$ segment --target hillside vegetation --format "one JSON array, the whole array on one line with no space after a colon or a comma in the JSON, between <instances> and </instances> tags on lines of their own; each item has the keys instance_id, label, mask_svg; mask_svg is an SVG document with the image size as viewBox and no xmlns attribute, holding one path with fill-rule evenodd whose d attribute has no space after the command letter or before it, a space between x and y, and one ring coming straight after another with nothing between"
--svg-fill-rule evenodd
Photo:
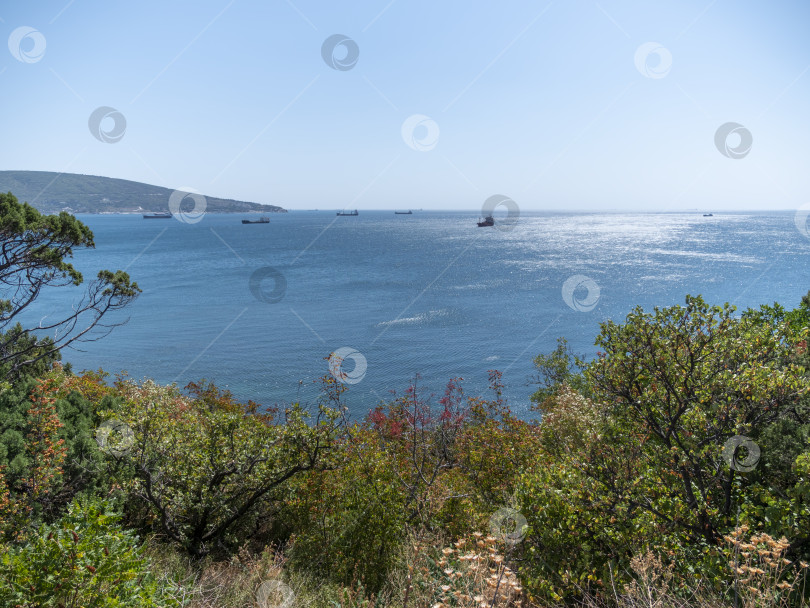
<instances>
[{"instance_id":1,"label":"hillside vegetation","mask_svg":"<svg viewBox=\"0 0 810 608\"><path fill-rule=\"evenodd\" d=\"M173 190L166 188L128 180L86 175L40 171L0 171L0 193L13 192L20 201L25 201L43 213L57 213L64 210L74 213L108 213L155 212L168 211L168 202ZM283 208L277 206L206 196L207 212L284 212Z\"/></svg>"},{"instance_id":2,"label":"hillside vegetation","mask_svg":"<svg viewBox=\"0 0 810 608\"><path fill-rule=\"evenodd\" d=\"M574 355L562 338L555 351L537 357L538 383L532 411L516 417L504 398L500 372L491 370L487 395L466 395L461 379L454 378L435 396L418 379L356 421L346 416L346 386L339 374L322 377L319 401L271 407L241 402L204 379L181 388L94 371L78 373L62 363L57 343L33 341L18 324L0 335L7 362L0 370L0 606L20 607L359 608L496 608L558 606L677 608L807 606L810 559L810 352L810 294L792 311L775 304L739 312L687 295L683 304L647 311L636 308L621 322L604 322L596 339L599 355L587 363ZM20 305L10 276L35 261L49 280L54 272L81 279L62 259L73 247L92 246L92 234L69 214L45 217L4 194L4 236L20 243L0 278L0 313L9 317ZM127 275L109 272L101 277L131 300L138 292ZM39 244L47 235L64 239L55 251Z\"/></svg>"}]
</instances>

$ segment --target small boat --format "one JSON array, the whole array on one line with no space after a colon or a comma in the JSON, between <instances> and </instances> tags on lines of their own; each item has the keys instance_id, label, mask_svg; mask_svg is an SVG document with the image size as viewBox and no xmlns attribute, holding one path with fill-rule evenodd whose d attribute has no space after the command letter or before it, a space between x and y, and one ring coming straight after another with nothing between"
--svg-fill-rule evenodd
<instances>
[{"instance_id":1,"label":"small boat","mask_svg":"<svg viewBox=\"0 0 810 608\"><path fill-rule=\"evenodd\" d=\"M494 219L492 215L488 215L484 220L477 223L478 227L487 227L494 226Z\"/></svg>"},{"instance_id":2,"label":"small boat","mask_svg":"<svg viewBox=\"0 0 810 608\"><path fill-rule=\"evenodd\" d=\"M263 216L258 219L254 220L245 219L241 220L242 224L265 224L270 223L270 218L266 216Z\"/></svg>"},{"instance_id":3,"label":"small boat","mask_svg":"<svg viewBox=\"0 0 810 608\"><path fill-rule=\"evenodd\" d=\"M358 210L354 210L347 213L343 211L337 212L337 216L357 216L359 215Z\"/></svg>"},{"instance_id":4,"label":"small boat","mask_svg":"<svg viewBox=\"0 0 810 608\"><path fill-rule=\"evenodd\" d=\"M711 213L707 213L702 215L704 216L702 217L713 217L713 214Z\"/></svg>"},{"instance_id":5,"label":"small boat","mask_svg":"<svg viewBox=\"0 0 810 608\"><path fill-rule=\"evenodd\" d=\"M143 219L168 219L173 217L172 212L157 212L155 213L149 213L143 214Z\"/></svg>"},{"instance_id":6,"label":"small boat","mask_svg":"<svg viewBox=\"0 0 810 608\"><path fill-rule=\"evenodd\" d=\"M409 210L404 212L400 211L394 211L395 214L405 215L409 215L413 213L411 210Z\"/></svg>"}]
</instances>

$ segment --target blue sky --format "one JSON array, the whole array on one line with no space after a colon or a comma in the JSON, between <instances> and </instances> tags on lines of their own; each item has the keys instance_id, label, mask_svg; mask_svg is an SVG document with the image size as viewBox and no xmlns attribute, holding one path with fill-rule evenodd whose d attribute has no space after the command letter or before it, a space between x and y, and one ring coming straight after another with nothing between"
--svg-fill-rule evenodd
<instances>
[{"instance_id":1,"label":"blue sky","mask_svg":"<svg viewBox=\"0 0 810 608\"><path fill-rule=\"evenodd\" d=\"M511 196L523 210L648 210L795 209L810 201L810 103L810 3L731 0L631 2L585 0L489 3L389 0L330 3L301 0L235 0L120 3L60 0L0 5L0 30L11 43L0 51L0 84L3 92L1 168L74 172L136 180L173 188L188 187L210 195L281 205L291 209L479 209L489 195ZM88 118L100 106L114 107L126 120L126 131L116 143L99 142L88 128ZM337 33L355 42L360 54L352 69L332 69L322 57L323 41ZM753 143L742 158L728 158L714 143L718 128L733 121L749 132ZM665 60L653 53L637 66L637 51L657 42ZM739 129L724 140L733 150L739 143ZM99 128L109 131L114 123L110 117ZM339 61L346 49L338 46L333 57Z\"/></svg>"}]
</instances>

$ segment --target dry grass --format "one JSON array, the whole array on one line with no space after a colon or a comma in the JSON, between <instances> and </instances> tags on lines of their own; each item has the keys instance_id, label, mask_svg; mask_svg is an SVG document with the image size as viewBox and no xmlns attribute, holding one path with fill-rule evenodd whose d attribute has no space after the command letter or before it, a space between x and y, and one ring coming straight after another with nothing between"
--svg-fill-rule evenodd
<instances>
[{"instance_id":1,"label":"dry grass","mask_svg":"<svg viewBox=\"0 0 810 608\"><path fill-rule=\"evenodd\" d=\"M407 575L401 580L391 582L398 587L392 590L391 596L396 598L397 605L407 608L484 608L508 608L519 605L525 599L522 587L515 572L507 565L508 546L500 546L495 537L475 533L469 537L460 539L441 548L442 544L422 541L412 545L414 551L408 556Z\"/></svg>"},{"instance_id":2,"label":"dry grass","mask_svg":"<svg viewBox=\"0 0 810 608\"><path fill-rule=\"evenodd\" d=\"M381 606L390 605L388 601L367 596L361 584L355 584L348 588L327 584L311 576L285 569L285 557L281 551L268 547L260 554L252 553L243 547L230 561L196 563L167 546L149 541L146 553L152 562L154 570L159 571L179 582L180 589L177 595L183 603L184 608L371 608L376 605Z\"/></svg>"},{"instance_id":3,"label":"dry grass","mask_svg":"<svg viewBox=\"0 0 810 608\"><path fill-rule=\"evenodd\" d=\"M675 575L673 564L666 564L655 554L649 550L632 557L630 564L633 575L633 581L629 584L624 586L623 593L619 595L614 586L612 604L624 608L718 608L723 604L697 586L693 587L690 592L690 597L684 598L673 593Z\"/></svg>"},{"instance_id":4,"label":"dry grass","mask_svg":"<svg viewBox=\"0 0 810 608\"><path fill-rule=\"evenodd\" d=\"M609 605L619 608L780 608L792 606L808 606L807 601L801 599L804 595L807 570L810 566L802 561L795 563L784 557L790 543L784 538L777 540L764 533L747 536L749 528L742 525L725 538L730 571L734 578L734 585L728 594L737 599L723 600L710 590L701 588L699 581L690 581L691 585L676 584L673 564L664 564L658 556L649 551L634 557L631 561L634 580L619 593L615 588L610 602L599 602L592 598L585 598L581 604L588 608L602 608ZM689 589L689 597L673 593L676 586L682 591L685 587Z\"/></svg>"},{"instance_id":5,"label":"dry grass","mask_svg":"<svg viewBox=\"0 0 810 608\"><path fill-rule=\"evenodd\" d=\"M195 565L188 559L164 546L149 544L148 554L156 568L169 572L180 582L181 588L179 595L185 608L257 608L256 592L264 581L282 581L283 560L282 555L267 547L260 555L255 555L243 548L228 562L211 562Z\"/></svg>"},{"instance_id":6,"label":"dry grass","mask_svg":"<svg viewBox=\"0 0 810 608\"><path fill-rule=\"evenodd\" d=\"M741 526L724 538L730 547L732 558L729 565L734 573L740 608L780 607L789 605L789 599L803 593L806 582L806 572L810 565L802 561L795 564L784 556L790 544L784 537L778 540L764 533L754 534L747 538L748 526Z\"/></svg>"},{"instance_id":7,"label":"dry grass","mask_svg":"<svg viewBox=\"0 0 810 608\"><path fill-rule=\"evenodd\" d=\"M454 542L443 542L439 539L414 539L406 548L402 567L389 579L388 589L377 596L367 594L360 581L343 588L284 568L283 553L267 548L258 556L244 549L229 561L194 566L186 559L160 545L147 543L154 567L181 582L181 597L188 608L541 608L528 598L515 572L509 565L510 547L491 536L475 533ZM736 576L737 598L736 608L778 608L809 604L796 602L802 593L809 565L803 562L793 563L785 557L788 541L763 534L748 535L748 527L740 527L725 538L730 570ZM724 600L693 581L689 597L683 597L684 581L678 581L672 564L665 563L654 553L647 551L631 559L632 582L618 589L614 584L609 596L600 598L584 593L576 604L582 608L735 608L734 601ZM287 595L278 593L257 601L257 592L265 581L287 590ZM672 593L677 587L682 593Z\"/></svg>"}]
</instances>

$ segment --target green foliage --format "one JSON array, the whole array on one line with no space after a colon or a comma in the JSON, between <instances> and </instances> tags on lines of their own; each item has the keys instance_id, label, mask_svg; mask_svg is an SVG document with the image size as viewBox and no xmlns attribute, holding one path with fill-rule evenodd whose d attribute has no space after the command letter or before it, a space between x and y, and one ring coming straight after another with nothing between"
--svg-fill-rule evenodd
<instances>
[{"instance_id":1,"label":"green foliage","mask_svg":"<svg viewBox=\"0 0 810 608\"><path fill-rule=\"evenodd\" d=\"M340 475L328 474L309 476L288 506L295 536L291 560L344 585L359 580L376 592L385 583L401 552L401 545L412 531L433 525L447 502L446 479L457 465L456 442L463 418L460 408L460 390L456 382L450 381L447 393L437 408L424 398L415 381L402 396L374 410L361 425L355 425L341 446Z\"/></svg>"},{"instance_id":2,"label":"green foliage","mask_svg":"<svg viewBox=\"0 0 810 608\"><path fill-rule=\"evenodd\" d=\"M406 537L406 494L396 476L378 435L367 428L354 425L348 438L340 447L342 462L337 471L313 472L297 480L290 486L278 518L294 539L289 555L291 566L343 584L349 584L355 580L363 581L373 590L380 589L397 563L401 545Z\"/></svg>"},{"instance_id":3,"label":"green foliage","mask_svg":"<svg viewBox=\"0 0 810 608\"><path fill-rule=\"evenodd\" d=\"M799 397L810 388L803 369L791 363L784 365L784 356L797 340L787 324L762 324L748 316L733 318L733 307L710 307L700 298L687 297L686 306L655 310L653 315L636 308L624 325L606 322L596 342L606 350L585 372L597 399L608 407L603 444L595 453L587 474L600 482L608 493L693 537L702 536L707 543L714 544L734 513L740 472L723 464L723 446L735 435L758 437L768 426L795 413Z\"/></svg>"},{"instance_id":4,"label":"green foliage","mask_svg":"<svg viewBox=\"0 0 810 608\"><path fill-rule=\"evenodd\" d=\"M18 323L9 328L5 333L0 332L0 344L7 343L13 346L13 352L27 353L27 362L21 372L15 371L15 361L13 357L0 363L0 378L9 378L15 380L15 385L24 383L26 379L42 377L50 371L55 363L62 360L61 352L48 336L40 337L26 332L22 325ZM4 303L10 308L11 304L7 301L0 301L0 310Z\"/></svg>"},{"instance_id":5,"label":"green foliage","mask_svg":"<svg viewBox=\"0 0 810 608\"><path fill-rule=\"evenodd\" d=\"M521 577L532 593L557 601L582 589L598 587L612 576L611 569L632 555L633 544L644 542L640 530L644 523L604 491L597 480L588 475L587 466L589 454L601 443L605 409L568 387L562 387L554 397L546 400L543 419L537 431L541 444L535 453L532 465L524 467L518 474L516 500L518 509L526 518L529 529L521 548Z\"/></svg>"},{"instance_id":6,"label":"green foliage","mask_svg":"<svg viewBox=\"0 0 810 608\"><path fill-rule=\"evenodd\" d=\"M209 390L203 388L200 399L188 399L171 387L161 387L149 381L141 384L122 379L116 387L124 402L106 415L119 426L124 424L131 435L121 437L122 445L107 452L110 463L117 467L116 475L125 488L127 499L133 506L132 515L140 525L159 532L178 544L191 555L200 557L216 550L223 551L250 538L287 482L304 471L328 466L332 445L342 429L337 411L322 406L312 423L302 408L296 404L285 411L279 423L256 407L236 405L227 394L213 399Z\"/></svg>"},{"instance_id":7,"label":"green foliage","mask_svg":"<svg viewBox=\"0 0 810 608\"><path fill-rule=\"evenodd\" d=\"M0 255L0 357L0 372L6 378L17 378L26 371L40 373L42 364L55 359L55 353L62 348L85 337L96 327L105 327L100 322L110 312L125 307L137 297L141 289L122 271L100 271L96 279L88 285L82 300L62 319L50 320L34 327L25 328L18 321L20 314L30 306L45 288L61 286L79 286L83 280L81 273L67 260L72 257L74 248L94 248L93 234L85 225L68 213L45 216L26 203L21 203L10 193L0 193L0 239L3 245ZM42 337L50 334L58 337Z\"/></svg>"},{"instance_id":8,"label":"green foliage","mask_svg":"<svg viewBox=\"0 0 810 608\"><path fill-rule=\"evenodd\" d=\"M459 536L487 526L490 515L507 502L515 488L517 471L531 462L535 445L529 423L514 419L500 397L499 373L491 372L495 400L465 397L458 379L450 380L443 396L435 404L415 383L401 396L373 410L362 423L352 426L346 440L339 445L340 463L337 472L310 473L292 485L279 519L285 522L293 539L289 563L345 586L361 580L371 592L379 592L401 565L403 547L421 534Z\"/></svg>"},{"instance_id":9,"label":"green foliage","mask_svg":"<svg viewBox=\"0 0 810 608\"><path fill-rule=\"evenodd\" d=\"M2 548L0 556L0 603L4 606L27 606L71 608L168 607L181 605L174 595L178 587L169 581L157 579L150 571L150 564L142 556L135 535L120 528L118 515L111 511L107 503L86 499L72 502L66 514L53 524L41 526L23 545Z\"/></svg>"},{"instance_id":10,"label":"green foliage","mask_svg":"<svg viewBox=\"0 0 810 608\"><path fill-rule=\"evenodd\" d=\"M739 520L787 535L799 546L803 541L808 509L796 499L797 475L790 470L792 462L804 449L803 398L810 386L803 367L795 363L794 344L804 336L791 327L777 306L733 317L733 308L709 306L700 298L686 297L686 305L645 312L637 307L622 324L606 321L596 342L603 350L583 373L591 400L565 387L544 400L541 428L542 449L533 470L524 471L518 497L530 526L523 574L531 588L556 599L581 587L598 587L611 577L630 571L631 557L648 546L677 563L681 576L700 576L706 584L722 587L728 580L728 564L716 547ZM736 452L734 462L723 449L734 436L747 436L766 454L748 470L737 466L746 454Z\"/></svg>"},{"instance_id":11,"label":"green foliage","mask_svg":"<svg viewBox=\"0 0 810 608\"><path fill-rule=\"evenodd\" d=\"M9 498L18 506L20 514L27 513L36 520L39 516L53 517L81 491L100 490L109 485L100 472L101 457L95 437L95 430L99 425L98 409L113 407L117 400L103 387L103 374L87 373L81 376L66 375L62 369L56 369L39 380L27 376L0 393L0 469L10 493ZM41 465L46 438L54 446L58 445L62 457L48 480L48 492L37 477L37 467ZM38 414L37 402L41 406L46 402L52 410L53 421L50 427L42 425L44 421Z\"/></svg>"},{"instance_id":12,"label":"green foliage","mask_svg":"<svg viewBox=\"0 0 810 608\"><path fill-rule=\"evenodd\" d=\"M11 418L11 422L20 424L4 429L2 445L6 462L0 464L4 487L11 505L7 514L0 521L0 533L12 534L19 538L23 536L27 525L36 519L54 504L56 495L61 484L65 454L64 441L59 438L59 432L62 426L57 414L53 398L48 394L52 380L38 380L30 393L30 403L16 416Z\"/></svg>"},{"instance_id":13,"label":"green foliage","mask_svg":"<svg viewBox=\"0 0 810 608\"><path fill-rule=\"evenodd\" d=\"M465 496L464 505L467 509L454 516L454 526L449 522L444 525L448 534L454 537L460 537L474 530L486 529L491 515L500 508L511 503L520 483L520 476L536 464L541 448L540 436L536 423L516 418L496 390L496 400L469 398L469 417L458 440L459 469L463 474L466 484L456 489L455 493ZM500 374L491 371L491 380L499 380ZM493 382L492 387L498 389L497 383Z\"/></svg>"},{"instance_id":14,"label":"green foliage","mask_svg":"<svg viewBox=\"0 0 810 608\"><path fill-rule=\"evenodd\" d=\"M583 358L576 356L564 337L558 337L556 350L548 354L541 354L535 357L534 362L539 374L538 382L541 387L531 395L530 399L533 403L541 405L548 398L554 395L561 386L568 385L587 395L588 386L581 375L586 366Z\"/></svg>"},{"instance_id":15,"label":"green foliage","mask_svg":"<svg viewBox=\"0 0 810 608\"><path fill-rule=\"evenodd\" d=\"M121 379L109 387L102 372L71 375L58 366L39 377L0 382L0 531L4 531L0 600L51 606L39 600L71 586L81 593L61 600L64 605L171 605L170 584L161 583L107 504L75 496L111 495L126 503L126 523L149 532L174 546L175 566L187 585L199 581L280 579L285 556L289 575L321 583L320 600L349 605L377 605L381 598L431 602L464 605L463 595L487 597L492 568L510 578L510 589L528 591L525 601L578 601L576 596L611 593L612 585L643 594L654 579L656 597L686 597L697 583L713 593L712 602L730 602L736 562L750 561L748 598L763 597L794 602L810 548L810 384L807 342L810 296L797 313L775 305L741 313L687 296L685 305L630 313L623 323L605 322L596 341L602 352L586 366L561 339L555 352L535 359L544 386L532 397L542 421L517 420L504 401L499 372L490 371L491 399L466 396L456 378L435 403L416 385L347 428L340 395L347 388L334 378L324 378L324 398L313 418L296 403L283 411L241 403L206 381L179 389ZM492 553L496 538L470 535L493 525L491 517L502 507L515 508L527 524L518 542L502 553ZM218 596L242 602L253 590L226 587ZM490 566L475 560L458 539L473 540L468 551L489 551ZM114 564L107 560L114 547L124 558ZM753 543L758 555L735 555ZM750 449L734 449L742 435ZM108 603L120 592L128 603Z\"/></svg>"}]
</instances>

